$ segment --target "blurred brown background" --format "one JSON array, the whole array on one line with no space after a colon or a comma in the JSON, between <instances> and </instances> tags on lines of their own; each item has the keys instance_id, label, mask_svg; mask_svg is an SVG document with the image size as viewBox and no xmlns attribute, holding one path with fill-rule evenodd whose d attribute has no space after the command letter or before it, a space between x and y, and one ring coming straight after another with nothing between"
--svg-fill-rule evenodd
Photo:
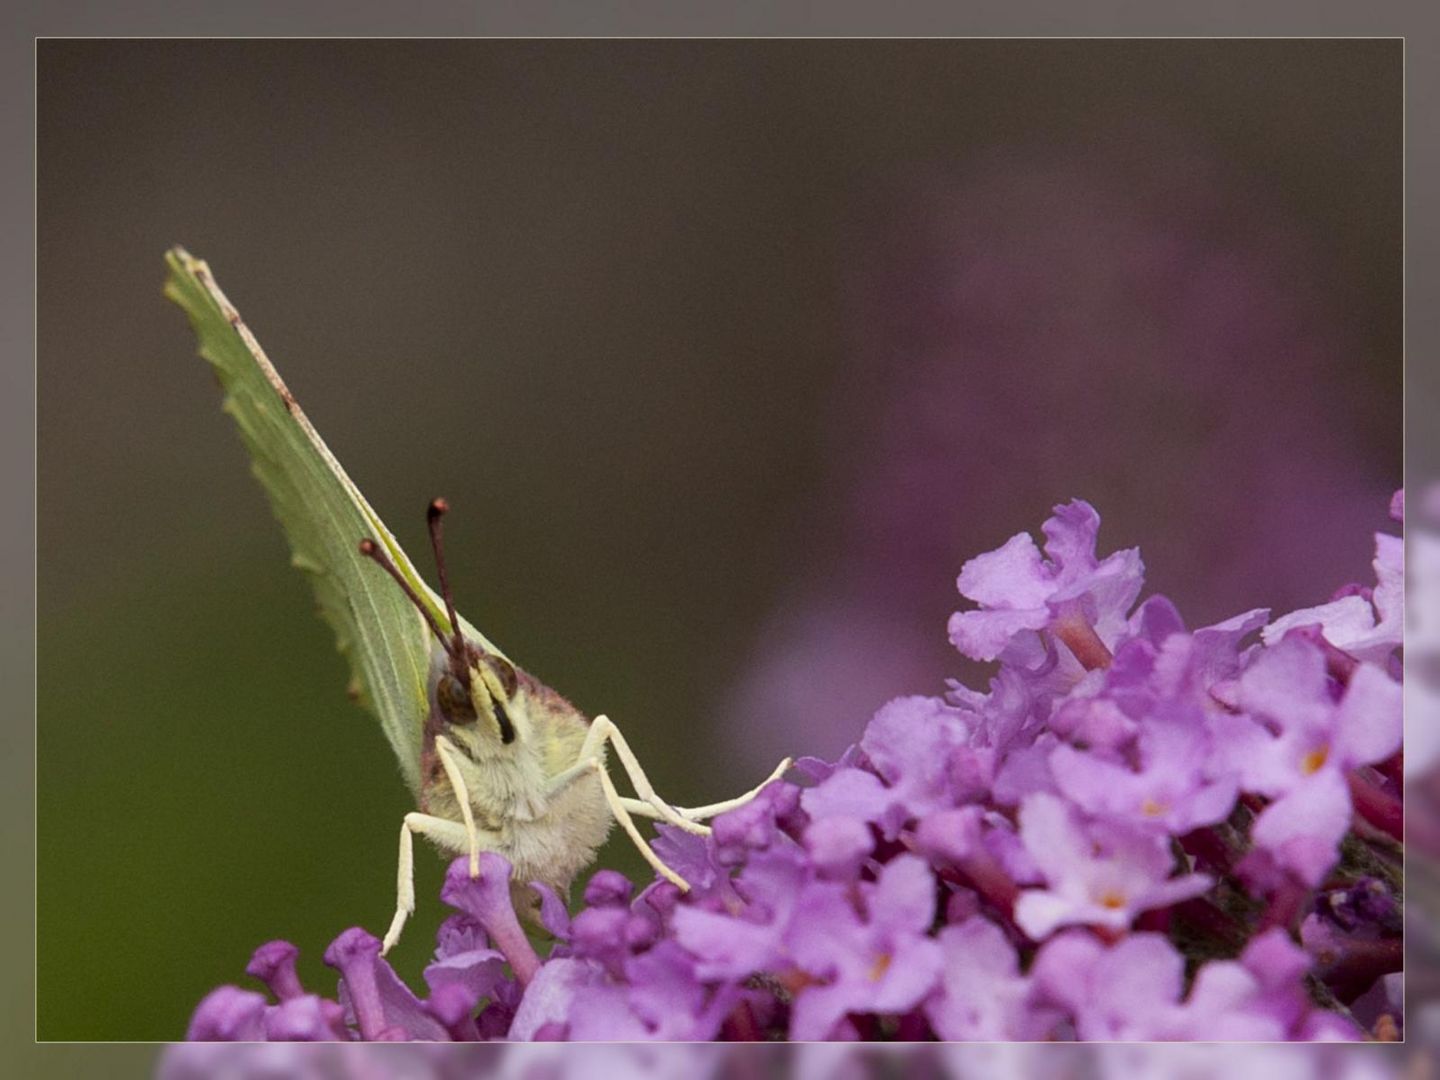
<instances>
[{"instance_id":1,"label":"blurred brown background","mask_svg":"<svg viewBox=\"0 0 1440 1080\"><path fill-rule=\"evenodd\" d=\"M889 693L936 691L959 667L943 638L959 564L1078 495L1098 505L1108 547L1140 543L1159 587L1199 624L1252 605L1314 603L1343 580L1363 577L1400 461L1401 47L1399 41L215 41L39 42L39 1036L48 1039L172 1039L206 989L242 977L251 948L275 936L297 941L314 982L324 945L347 925L382 929L393 904L395 837L408 800L377 726L343 699L343 666L273 523L181 313L160 297L163 249L178 241L206 259L348 471L418 560L427 499L449 497L452 571L461 608L518 659L578 703L619 721L663 794L702 803L749 785L778 751L835 753ZM402 974L417 976L439 917L439 859L423 859L420 916L397 955ZM631 870L639 863L620 840L603 859Z\"/></svg>"}]
</instances>

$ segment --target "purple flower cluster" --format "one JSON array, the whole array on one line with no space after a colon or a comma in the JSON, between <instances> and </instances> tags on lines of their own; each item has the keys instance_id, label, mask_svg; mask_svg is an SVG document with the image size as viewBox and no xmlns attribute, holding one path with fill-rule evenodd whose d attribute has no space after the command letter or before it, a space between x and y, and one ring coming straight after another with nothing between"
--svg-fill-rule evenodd
<instances>
[{"instance_id":1,"label":"purple flower cluster","mask_svg":"<svg viewBox=\"0 0 1440 1080\"><path fill-rule=\"evenodd\" d=\"M1055 509L1040 545L1023 533L963 566L958 588L975 606L950 619L949 638L964 656L1000 664L986 692L952 682L942 697L903 696L883 706L840 761L800 760L805 785L776 780L753 801L716 819L708 838L661 826L656 851L693 886L689 894L658 878L638 893L615 871L596 872L573 919L557 896L538 885L540 921L555 943L543 963L515 918L505 860L486 854L478 881L456 860L441 895L457 912L442 927L422 1000L392 972L372 934L352 928L330 945L325 961L341 973L336 1000L304 992L295 974L295 948L279 941L260 948L248 968L274 996L222 986L198 1006L189 1039L717 1040L1342 1039L1399 1034L1394 973L1400 969L1401 683L1402 550L1396 536L1377 535L1374 585L1343 587L1330 602L1274 619L1262 608L1192 632L1162 595L1139 602L1144 567L1135 549L1097 558L1098 514L1078 500Z\"/></svg>"}]
</instances>

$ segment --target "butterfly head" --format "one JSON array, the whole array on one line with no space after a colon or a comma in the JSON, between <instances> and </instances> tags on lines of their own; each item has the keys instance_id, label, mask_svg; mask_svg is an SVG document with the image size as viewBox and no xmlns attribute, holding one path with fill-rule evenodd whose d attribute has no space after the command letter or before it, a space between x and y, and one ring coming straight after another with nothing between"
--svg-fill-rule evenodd
<instances>
[{"instance_id":1,"label":"butterfly head","mask_svg":"<svg viewBox=\"0 0 1440 1080\"><path fill-rule=\"evenodd\" d=\"M368 538L360 541L359 551L376 562L391 575L417 608L433 635L431 684L435 716L446 735L475 755L494 756L526 743L529 727L525 713L524 684L531 682L505 658L467 638L459 622L448 581L443 553L442 519L449 505L437 497L428 508L427 519L449 626L448 631L379 544Z\"/></svg>"},{"instance_id":2,"label":"butterfly head","mask_svg":"<svg viewBox=\"0 0 1440 1080\"><path fill-rule=\"evenodd\" d=\"M432 678L436 711L451 737L476 749L509 747L522 740L521 733L527 727L521 695L520 677L515 667L502 657L488 653L467 641L463 658L458 664L447 650L438 660L439 671Z\"/></svg>"}]
</instances>

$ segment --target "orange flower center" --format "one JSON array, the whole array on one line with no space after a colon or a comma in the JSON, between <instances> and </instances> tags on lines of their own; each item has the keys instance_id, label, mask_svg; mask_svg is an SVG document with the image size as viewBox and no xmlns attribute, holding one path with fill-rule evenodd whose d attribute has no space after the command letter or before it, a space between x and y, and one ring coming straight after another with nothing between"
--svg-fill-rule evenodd
<instances>
[{"instance_id":1,"label":"orange flower center","mask_svg":"<svg viewBox=\"0 0 1440 1080\"><path fill-rule=\"evenodd\" d=\"M1318 771L1326 762L1329 750L1328 746L1323 745L1312 750L1301 759L1300 767L1303 774L1311 775Z\"/></svg>"},{"instance_id":2,"label":"orange flower center","mask_svg":"<svg viewBox=\"0 0 1440 1080\"><path fill-rule=\"evenodd\" d=\"M887 953L883 953L877 956L868 973L869 979L873 982L878 982L886 973L891 964L893 957Z\"/></svg>"}]
</instances>

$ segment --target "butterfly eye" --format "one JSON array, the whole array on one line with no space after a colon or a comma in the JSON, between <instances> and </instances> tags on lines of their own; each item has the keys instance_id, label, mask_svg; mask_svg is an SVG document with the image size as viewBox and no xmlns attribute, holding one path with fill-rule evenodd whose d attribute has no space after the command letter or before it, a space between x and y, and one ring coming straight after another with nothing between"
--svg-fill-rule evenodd
<instances>
[{"instance_id":1,"label":"butterfly eye","mask_svg":"<svg viewBox=\"0 0 1440 1080\"><path fill-rule=\"evenodd\" d=\"M466 724L474 722L478 717L468 691L459 678L447 672L439 680L436 691L437 702L443 717L449 722L455 724Z\"/></svg>"}]
</instances>

